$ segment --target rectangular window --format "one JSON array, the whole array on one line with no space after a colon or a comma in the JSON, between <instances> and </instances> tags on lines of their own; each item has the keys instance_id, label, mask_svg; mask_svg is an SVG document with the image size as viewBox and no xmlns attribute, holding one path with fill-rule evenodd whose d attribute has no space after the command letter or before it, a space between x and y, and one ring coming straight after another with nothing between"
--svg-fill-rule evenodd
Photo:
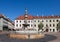
<instances>
[{"instance_id":1,"label":"rectangular window","mask_svg":"<svg viewBox=\"0 0 60 42\"><path fill-rule=\"evenodd\" d=\"M43 19L42 22L44 22Z\"/></svg>"},{"instance_id":2,"label":"rectangular window","mask_svg":"<svg viewBox=\"0 0 60 42\"><path fill-rule=\"evenodd\" d=\"M52 21L55 22L55 20Z\"/></svg>"},{"instance_id":3,"label":"rectangular window","mask_svg":"<svg viewBox=\"0 0 60 42\"><path fill-rule=\"evenodd\" d=\"M16 24L16 27L18 27L18 24Z\"/></svg>"},{"instance_id":4,"label":"rectangular window","mask_svg":"<svg viewBox=\"0 0 60 42\"><path fill-rule=\"evenodd\" d=\"M18 23L18 20L15 22Z\"/></svg>"},{"instance_id":5,"label":"rectangular window","mask_svg":"<svg viewBox=\"0 0 60 42\"><path fill-rule=\"evenodd\" d=\"M50 21L51 23L51 20Z\"/></svg>"},{"instance_id":6,"label":"rectangular window","mask_svg":"<svg viewBox=\"0 0 60 42\"><path fill-rule=\"evenodd\" d=\"M48 20L45 21L48 22Z\"/></svg>"},{"instance_id":7,"label":"rectangular window","mask_svg":"<svg viewBox=\"0 0 60 42\"><path fill-rule=\"evenodd\" d=\"M51 28L51 23L50 26Z\"/></svg>"},{"instance_id":8,"label":"rectangular window","mask_svg":"<svg viewBox=\"0 0 60 42\"><path fill-rule=\"evenodd\" d=\"M37 26L35 25L34 25L35 27Z\"/></svg>"},{"instance_id":9,"label":"rectangular window","mask_svg":"<svg viewBox=\"0 0 60 42\"><path fill-rule=\"evenodd\" d=\"M48 24L46 24L46 27L48 27Z\"/></svg>"},{"instance_id":10,"label":"rectangular window","mask_svg":"<svg viewBox=\"0 0 60 42\"><path fill-rule=\"evenodd\" d=\"M53 28L55 25L56 24L53 24Z\"/></svg>"},{"instance_id":11,"label":"rectangular window","mask_svg":"<svg viewBox=\"0 0 60 42\"><path fill-rule=\"evenodd\" d=\"M59 20L55 20L58 22L59 22Z\"/></svg>"},{"instance_id":12,"label":"rectangular window","mask_svg":"<svg viewBox=\"0 0 60 42\"><path fill-rule=\"evenodd\" d=\"M30 21L27 22L30 23Z\"/></svg>"},{"instance_id":13,"label":"rectangular window","mask_svg":"<svg viewBox=\"0 0 60 42\"><path fill-rule=\"evenodd\" d=\"M32 21L31 22L32 24Z\"/></svg>"},{"instance_id":14,"label":"rectangular window","mask_svg":"<svg viewBox=\"0 0 60 42\"><path fill-rule=\"evenodd\" d=\"M38 22L40 22L39 19Z\"/></svg>"},{"instance_id":15,"label":"rectangular window","mask_svg":"<svg viewBox=\"0 0 60 42\"><path fill-rule=\"evenodd\" d=\"M20 22L21 24L21 21Z\"/></svg>"},{"instance_id":16,"label":"rectangular window","mask_svg":"<svg viewBox=\"0 0 60 42\"><path fill-rule=\"evenodd\" d=\"M24 22L25 23L27 23L26 19Z\"/></svg>"},{"instance_id":17,"label":"rectangular window","mask_svg":"<svg viewBox=\"0 0 60 42\"><path fill-rule=\"evenodd\" d=\"M21 28L21 23L20 26Z\"/></svg>"},{"instance_id":18,"label":"rectangular window","mask_svg":"<svg viewBox=\"0 0 60 42\"><path fill-rule=\"evenodd\" d=\"M36 22L36 21L37 20L33 21Z\"/></svg>"},{"instance_id":19,"label":"rectangular window","mask_svg":"<svg viewBox=\"0 0 60 42\"><path fill-rule=\"evenodd\" d=\"M51 32L51 29L50 30Z\"/></svg>"},{"instance_id":20,"label":"rectangular window","mask_svg":"<svg viewBox=\"0 0 60 42\"><path fill-rule=\"evenodd\" d=\"M31 28L33 26L31 23Z\"/></svg>"},{"instance_id":21,"label":"rectangular window","mask_svg":"<svg viewBox=\"0 0 60 42\"><path fill-rule=\"evenodd\" d=\"M58 28L58 23L57 26Z\"/></svg>"}]
</instances>

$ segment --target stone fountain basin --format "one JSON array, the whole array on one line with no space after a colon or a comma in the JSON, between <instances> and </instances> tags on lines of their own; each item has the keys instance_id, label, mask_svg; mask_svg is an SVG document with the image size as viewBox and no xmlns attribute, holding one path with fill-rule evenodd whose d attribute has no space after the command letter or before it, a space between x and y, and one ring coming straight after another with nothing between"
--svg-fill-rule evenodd
<instances>
[{"instance_id":1,"label":"stone fountain basin","mask_svg":"<svg viewBox=\"0 0 60 42\"><path fill-rule=\"evenodd\" d=\"M35 39L44 38L44 34L30 34L30 38L29 38L27 34L9 34L7 35L11 38L21 39Z\"/></svg>"},{"instance_id":2,"label":"stone fountain basin","mask_svg":"<svg viewBox=\"0 0 60 42\"><path fill-rule=\"evenodd\" d=\"M7 35L11 38L15 38L20 39L33 39L44 38L45 35L42 33L38 33L38 31L12 31Z\"/></svg>"}]
</instances>

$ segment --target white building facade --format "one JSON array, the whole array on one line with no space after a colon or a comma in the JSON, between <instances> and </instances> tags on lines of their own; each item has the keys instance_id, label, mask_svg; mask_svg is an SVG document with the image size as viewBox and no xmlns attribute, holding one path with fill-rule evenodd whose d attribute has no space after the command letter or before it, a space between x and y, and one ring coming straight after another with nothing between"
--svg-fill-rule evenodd
<instances>
[{"instance_id":1,"label":"white building facade","mask_svg":"<svg viewBox=\"0 0 60 42\"><path fill-rule=\"evenodd\" d=\"M14 28L14 24L13 26L12 21L9 21L11 20L2 14L0 14L0 31L5 31L9 29L13 29Z\"/></svg>"},{"instance_id":2,"label":"white building facade","mask_svg":"<svg viewBox=\"0 0 60 42\"><path fill-rule=\"evenodd\" d=\"M42 19L40 15L37 19L35 19L36 28L38 28L38 25L41 21L43 24L44 25L42 30L48 32L58 32L57 25L58 27L57 23L58 24L60 20L60 16L43 16Z\"/></svg>"},{"instance_id":3,"label":"white building facade","mask_svg":"<svg viewBox=\"0 0 60 42\"><path fill-rule=\"evenodd\" d=\"M27 19L27 23L30 25L26 28L29 29L33 29L37 31L38 31L38 26L40 23L41 22L42 22L44 26L43 27L42 31L51 32L57 32L59 30L55 27L59 26L56 24L58 24L60 20L60 16L36 16L28 15L27 13L28 18ZM23 26L25 19L24 15L22 16L20 16L16 18L15 23L15 27L13 28L18 29L22 29L23 27Z\"/></svg>"}]
</instances>

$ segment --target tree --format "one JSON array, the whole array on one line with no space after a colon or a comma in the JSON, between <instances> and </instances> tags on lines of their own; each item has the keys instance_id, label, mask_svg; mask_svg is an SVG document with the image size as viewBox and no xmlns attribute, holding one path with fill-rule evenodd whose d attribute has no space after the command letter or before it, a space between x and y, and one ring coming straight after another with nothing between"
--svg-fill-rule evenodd
<instances>
[{"instance_id":1,"label":"tree","mask_svg":"<svg viewBox=\"0 0 60 42\"><path fill-rule=\"evenodd\" d=\"M38 31L43 28L43 25L41 21L40 24L38 26Z\"/></svg>"},{"instance_id":2,"label":"tree","mask_svg":"<svg viewBox=\"0 0 60 42\"><path fill-rule=\"evenodd\" d=\"M59 23L57 25L57 29L59 29L60 31L60 20Z\"/></svg>"}]
</instances>

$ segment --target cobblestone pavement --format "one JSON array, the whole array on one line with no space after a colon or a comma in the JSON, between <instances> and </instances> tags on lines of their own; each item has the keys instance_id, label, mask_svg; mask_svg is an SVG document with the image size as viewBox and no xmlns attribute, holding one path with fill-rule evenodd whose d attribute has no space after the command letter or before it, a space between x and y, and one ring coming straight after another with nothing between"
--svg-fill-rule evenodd
<instances>
[{"instance_id":1,"label":"cobblestone pavement","mask_svg":"<svg viewBox=\"0 0 60 42\"><path fill-rule=\"evenodd\" d=\"M60 42L60 33L45 33L45 37L41 39L29 39L25 40L19 39L15 39L7 37L5 33L1 33L0 36L0 42Z\"/></svg>"},{"instance_id":2,"label":"cobblestone pavement","mask_svg":"<svg viewBox=\"0 0 60 42\"><path fill-rule=\"evenodd\" d=\"M49 35L53 35L57 38L54 40L48 42L60 42L60 32L54 32L56 33L51 32L53 33L45 33Z\"/></svg>"}]
</instances>

